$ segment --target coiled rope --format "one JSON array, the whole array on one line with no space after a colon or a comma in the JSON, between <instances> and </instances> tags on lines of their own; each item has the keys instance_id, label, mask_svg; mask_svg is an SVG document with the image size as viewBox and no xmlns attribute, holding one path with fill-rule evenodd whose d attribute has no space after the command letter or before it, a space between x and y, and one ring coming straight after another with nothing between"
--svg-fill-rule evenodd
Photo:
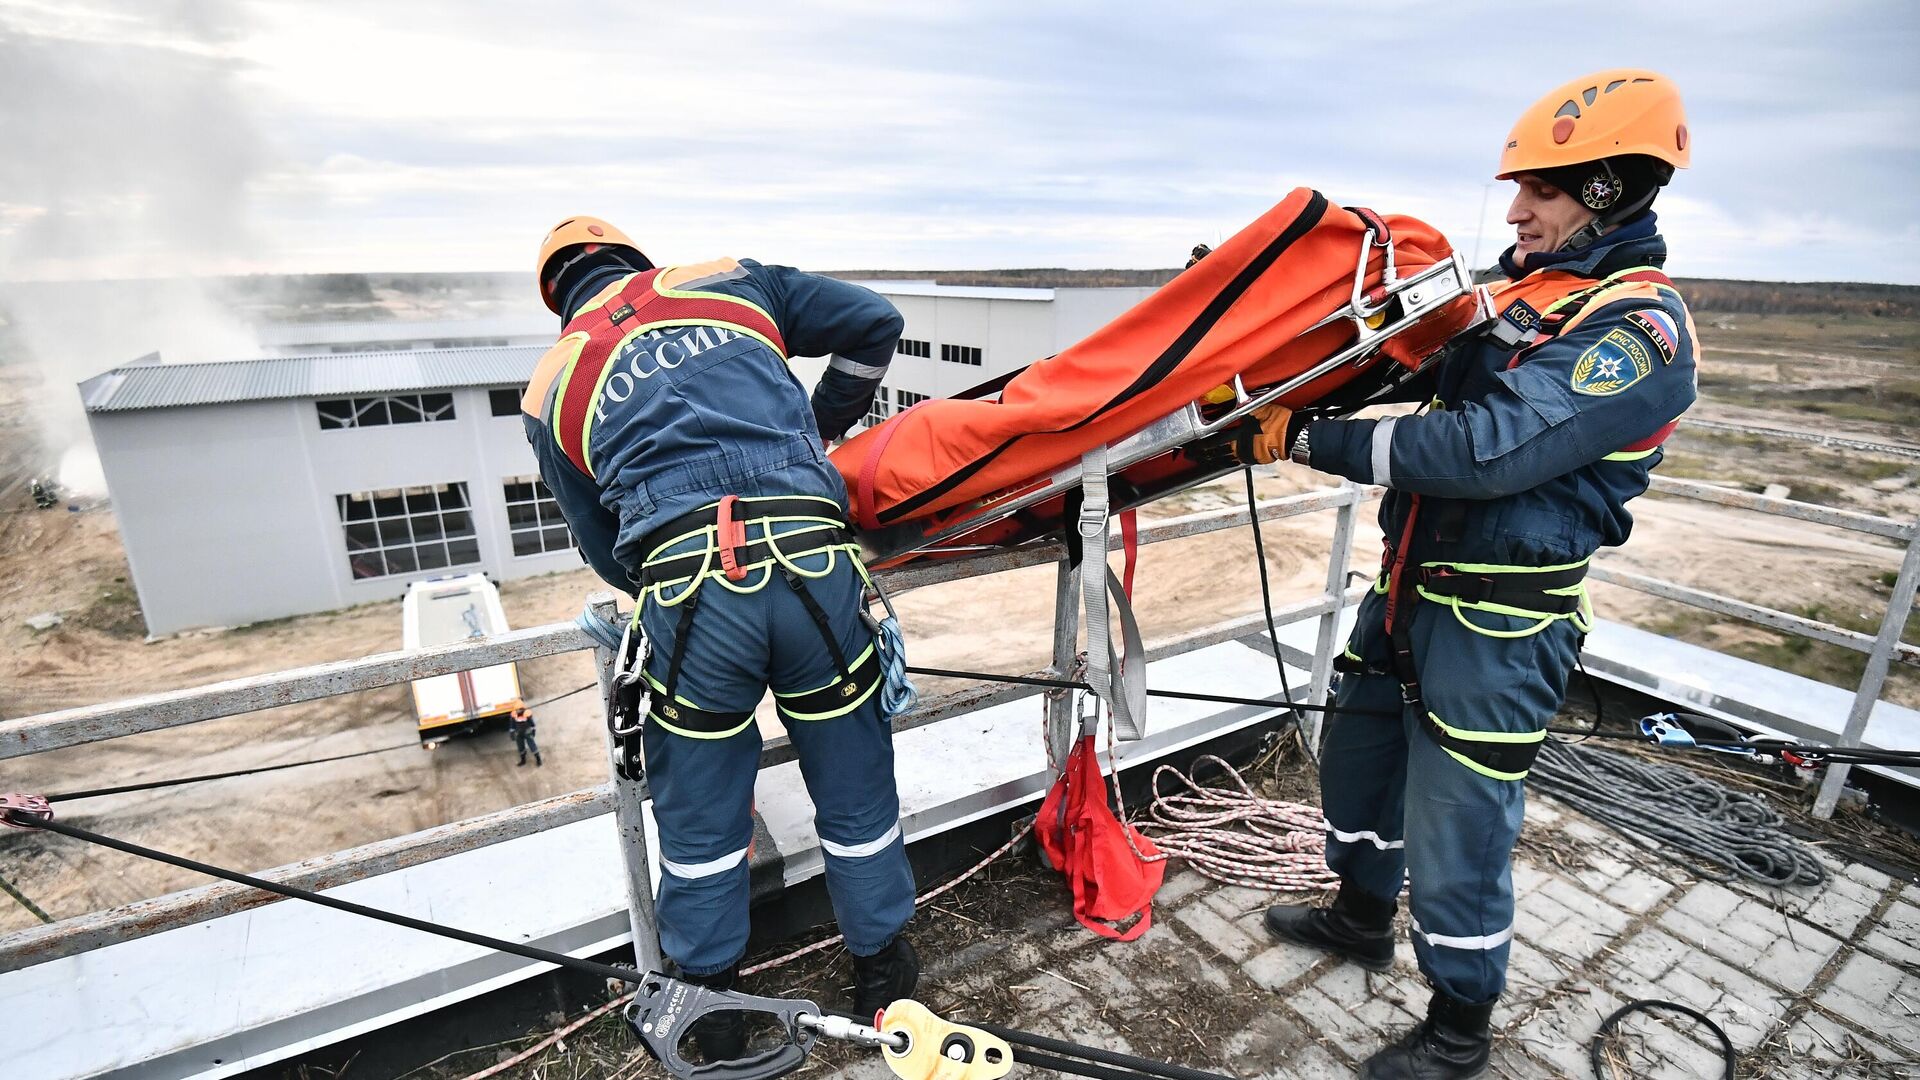
<instances>
[{"instance_id":1,"label":"coiled rope","mask_svg":"<svg viewBox=\"0 0 1920 1080\"><path fill-rule=\"evenodd\" d=\"M1826 872L1812 849L1787 833L1781 816L1759 796L1732 789L1680 767L1549 739L1542 747L1528 777L1532 787L1616 829L1646 839L1656 852L1690 867L1701 876L1720 882L1741 878L1772 887L1819 884Z\"/></svg>"},{"instance_id":2,"label":"coiled rope","mask_svg":"<svg viewBox=\"0 0 1920 1080\"><path fill-rule=\"evenodd\" d=\"M1278 891L1325 890L1336 886L1339 878L1325 865L1325 821L1318 807L1284 800L1263 798L1255 793L1240 772L1216 755L1203 755L1193 762L1195 775L1207 764L1222 771L1228 786L1205 787L1170 765L1161 765L1153 775L1154 795L1140 828L1166 856L1183 859L1201 875L1224 883ZM1177 784L1163 792L1163 778L1170 776Z\"/></svg>"}]
</instances>

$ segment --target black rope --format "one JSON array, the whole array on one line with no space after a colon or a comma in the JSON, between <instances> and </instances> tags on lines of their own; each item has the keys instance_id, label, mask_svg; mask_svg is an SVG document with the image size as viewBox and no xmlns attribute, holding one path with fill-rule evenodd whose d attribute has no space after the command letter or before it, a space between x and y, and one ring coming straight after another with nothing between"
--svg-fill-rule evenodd
<instances>
[{"instance_id":1,"label":"black rope","mask_svg":"<svg viewBox=\"0 0 1920 1080\"><path fill-rule=\"evenodd\" d=\"M19 826L49 831L134 855L287 897L462 942L568 968L602 978L636 984L639 978L634 970L607 965L532 946L457 929L342 900L319 893L247 875L97 833L59 821L20 816L10 810L0 812Z\"/></svg>"},{"instance_id":2,"label":"black rope","mask_svg":"<svg viewBox=\"0 0 1920 1080\"><path fill-rule=\"evenodd\" d=\"M1114 1051L1072 1043L1033 1033L986 1023L973 1023L975 1027L1004 1039L1009 1043L1055 1054L1065 1054L1167 1080L1233 1080L1222 1075L1176 1064L1156 1061ZM1023 1061L1020 1052L1016 1050L1015 1061ZM1049 1068L1059 1068L1054 1065L1045 1065Z\"/></svg>"},{"instance_id":3,"label":"black rope","mask_svg":"<svg viewBox=\"0 0 1920 1080\"><path fill-rule=\"evenodd\" d=\"M209 774L202 774L110 787L52 794L44 797L50 802L72 801L266 773L351 759L417 747L421 744L417 741L339 755ZM592 683L525 705L529 709L541 707L596 687L598 683Z\"/></svg>"},{"instance_id":4,"label":"black rope","mask_svg":"<svg viewBox=\"0 0 1920 1080\"><path fill-rule=\"evenodd\" d=\"M1279 710L1315 711L1332 714L1361 715L1379 718L1399 718L1398 712L1355 709L1290 702L1269 698L1257 698L1195 692L1149 689L1145 692L1150 696L1172 699L1239 705ZM1030 675L1026 676L918 666L908 666L905 670L910 674L1032 686L1055 689L1091 690L1091 685L1083 681Z\"/></svg>"},{"instance_id":5,"label":"black rope","mask_svg":"<svg viewBox=\"0 0 1920 1080\"><path fill-rule=\"evenodd\" d=\"M416 740L408 743L340 755L210 774L202 774L119 786L53 794L44 797L50 802L71 801L265 773L380 754L402 749L417 749L420 743Z\"/></svg>"},{"instance_id":6,"label":"black rope","mask_svg":"<svg viewBox=\"0 0 1920 1080\"><path fill-rule=\"evenodd\" d=\"M1254 528L1254 565L1260 568L1260 604L1267 614L1267 640L1273 641L1273 666L1281 675L1281 690L1288 701L1294 700L1294 688L1286 680L1286 658L1281 653L1281 629L1273 619L1273 589L1267 580L1267 539L1260 525L1260 508L1254 495L1254 467L1250 465L1240 472L1246 481L1246 522ZM1308 744L1308 735L1303 729L1300 733L1300 748L1307 750L1309 758L1319 764L1319 755Z\"/></svg>"},{"instance_id":7,"label":"black rope","mask_svg":"<svg viewBox=\"0 0 1920 1080\"><path fill-rule=\"evenodd\" d=\"M1067 1074L1087 1077L1091 1080L1163 1080L1158 1074L1118 1069L1090 1062L1059 1057L1017 1046L1012 1048L1013 1062Z\"/></svg>"},{"instance_id":8,"label":"black rope","mask_svg":"<svg viewBox=\"0 0 1920 1080\"><path fill-rule=\"evenodd\" d=\"M1590 1063L1598 1080L1608 1080L1612 1073L1605 1068L1604 1051L1607 1039L1623 1018L1632 1012L1660 1009L1676 1012L1696 1020L1710 1030L1720 1040L1725 1080L1735 1080L1737 1056L1732 1043L1724 1029L1704 1013L1688 1006L1665 1000L1644 999L1631 1002L1615 1011L1603 1020L1590 1043Z\"/></svg>"}]
</instances>

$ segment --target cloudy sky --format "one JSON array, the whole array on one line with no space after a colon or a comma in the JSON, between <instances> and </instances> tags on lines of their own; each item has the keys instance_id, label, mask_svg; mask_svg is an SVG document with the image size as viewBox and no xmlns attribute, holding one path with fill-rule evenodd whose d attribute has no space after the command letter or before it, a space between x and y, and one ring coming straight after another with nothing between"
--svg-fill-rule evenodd
<instances>
[{"instance_id":1,"label":"cloudy sky","mask_svg":"<svg viewBox=\"0 0 1920 1080\"><path fill-rule=\"evenodd\" d=\"M615 219L664 262L733 254L820 268L1154 267L1174 265L1193 242L1228 234L1297 185L1433 221L1484 264L1511 240L1502 218L1512 186L1488 181L1513 116L1552 86L1597 67L1637 64L1670 74L1685 92L1696 153L1659 206L1680 275L1920 282L1920 6L1912 3L1370 3L755 3L702 4L369 0L0 0L0 280L251 271L522 269L551 222L580 211Z\"/></svg>"}]
</instances>

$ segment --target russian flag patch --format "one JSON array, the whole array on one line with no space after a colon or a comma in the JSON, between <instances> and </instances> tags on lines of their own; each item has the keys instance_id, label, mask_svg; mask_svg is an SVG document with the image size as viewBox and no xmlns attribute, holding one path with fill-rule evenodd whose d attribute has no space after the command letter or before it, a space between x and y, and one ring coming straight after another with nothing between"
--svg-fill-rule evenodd
<instances>
[{"instance_id":1,"label":"russian flag patch","mask_svg":"<svg viewBox=\"0 0 1920 1080\"><path fill-rule=\"evenodd\" d=\"M1672 364L1678 345L1679 334L1673 319L1665 311L1658 309L1647 309L1628 313L1624 318L1646 334L1662 357L1663 364Z\"/></svg>"}]
</instances>

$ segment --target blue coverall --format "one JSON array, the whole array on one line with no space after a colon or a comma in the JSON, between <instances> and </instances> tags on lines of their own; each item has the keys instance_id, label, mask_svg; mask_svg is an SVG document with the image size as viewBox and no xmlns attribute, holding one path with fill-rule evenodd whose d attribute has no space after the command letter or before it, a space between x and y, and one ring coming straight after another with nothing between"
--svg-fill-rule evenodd
<instances>
[{"instance_id":1,"label":"blue coverall","mask_svg":"<svg viewBox=\"0 0 1920 1080\"><path fill-rule=\"evenodd\" d=\"M565 338L542 360L523 403L525 426L539 466L588 563L612 586L633 594L648 555L698 548L701 540L651 553L645 541L659 527L727 496L825 498L843 520L848 497L821 440L840 436L866 412L904 324L890 302L863 287L782 267L731 259L663 271L657 281L682 295L742 299L770 317L790 355L832 357L811 401L779 352L758 337L705 325L665 326L630 341L613 357L593 402L595 420L586 444L591 477L567 458L554 434L554 400L572 354ZM751 719L724 736L678 732L655 715L646 724L643 739L664 868L657 906L662 948L688 975L714 974L739 963L748 940L750 814L762 737ZM843 549L796 558L799 584L790 589L769 567L738 584L710 576L698 582L698 612L685 643L675 698L705 710L751 711L770 687L777 693L816 690L840 677L825 640L794 588L808 590L847 658L874 644L861 618L863 571ZM901 836L890 729L875 692L832 719L802 720L782 712L815 808L829 891L850 952L870 956L889 946L913 912L913 883ZM680 623L651 590L639 599L641 624L652 651L647 674L657 689L665 680ZM628 279L616 271L599 273L573 287L560 309L573 317L607 303ZM752 539L790 531L785 524L749 524ZM741 502L741 517L752 520L751 502Z\"/></svg>"},{"instance_id":2,"label":"blue coverall","mask_svg":"<svg viewBox=\"0 0 1920 1080\"><path fill-rule=\"evenodd\" d=\"M1510 365L1517 349L1489 334L1452 342L1438 363L1433 408L1396 419L1319 421L1308 428L1312 468L1387 487L1379 519L1390 546L1406 538L1408 569L1442 562L1465 572L1572 566L1627 539L1632 522L1624 504L1644 491L1661 451L1636 447L1681 415L1696 397L1695 345L1685 305L1667 286L1621 282L1591 296L1578 319ZM1509 859L1522 823L1524 772L1498 772L1441 745L1403 698L1385 626L1385 581L1361 604L1345 658L1357 671L1341 678L1337 707L1401 713L1400 721L1335 715L1320 758L1329 864L1348 886L1392 902L1406 880L1418 966L1438 989L1465 1003L1488 1003L1503 990L1514 911ZM1515 614L1500 606L1425 596L1404 607L1423 701L1434 722L1459 739L1508 744L1537 742L1562 701L1591 610L1542 618ZM1504 258L1512 281L1496 289L1496 306L1519 297L1523 307L1502 310L1509 327L1529 328L1551 299L1587 290L1604 278L1665 262L1665 248L1649 212L1576 257L1560 257L1532 278Z\"/></svg>"}]
</instances>

